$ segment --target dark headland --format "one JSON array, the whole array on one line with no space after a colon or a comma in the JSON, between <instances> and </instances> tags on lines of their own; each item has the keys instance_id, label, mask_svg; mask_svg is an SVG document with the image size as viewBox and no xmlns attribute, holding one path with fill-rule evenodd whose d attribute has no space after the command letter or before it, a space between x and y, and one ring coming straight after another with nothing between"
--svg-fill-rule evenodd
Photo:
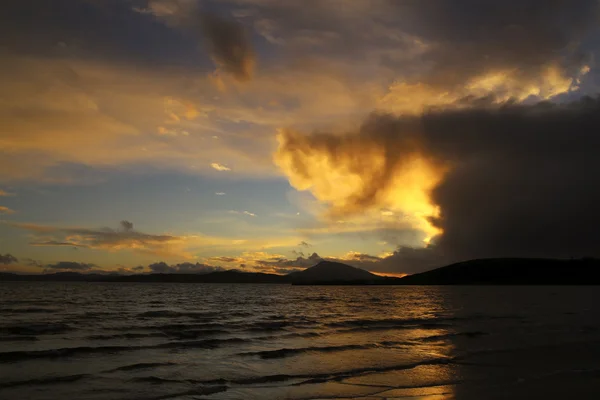
<instances>
[{"instance_id":1,"label":"dark headland","mask_svg":"<svg viewBox=\"0 0 600 400\"><path fill-rule=\"evenodd\" d=\"M323 261L305 270L286 275L246 272L231 270L199 274L142 274L128 275L84 274L73 272L66 272L47 274L29 275L10 273L0 273L0 281L45 281L68 282L162 282L185 283L253 283L276 284L317 285L600 285L600 259L572 259L568 260L517 258L494 258L473 260L462 262L401 278L380 276L361 269L337 262Z\"/></svg>"}]
</instances>

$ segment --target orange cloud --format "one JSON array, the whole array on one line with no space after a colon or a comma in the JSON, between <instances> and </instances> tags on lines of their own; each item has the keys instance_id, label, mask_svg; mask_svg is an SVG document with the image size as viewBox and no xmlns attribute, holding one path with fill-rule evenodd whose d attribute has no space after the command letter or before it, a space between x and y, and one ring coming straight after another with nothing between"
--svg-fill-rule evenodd
<instances>
[{"instance_id":1,"label":"orange cloud","mask_svg":"<svg viewBox=\"0 0 600 400\"><path fill-rule=\"evenodd\" d=\"M228 167L219 163L211 163L210 166L214 169L218 171L231 171L231 168Z\"/></svg>"},{"instance_id":2,"label":"orange cloud","mask_svg":"<svg viewBox=\"0 0 600 400\"><path fill-rule=\"evenodd\" d=\"M15 213L15 211L9 208L4 206L0 206L0 214L11 214Z\"/></svg>"},{"instance_id":3,"label":"orange cloud","mask_svg":"<svg viewBox=\"0 0 600 400\"><path fill-rule=\"evenodd\" d=\"M288 177L291 185L298 190L308 190L321 202L329 206L327 216L333 223L345 217L360 216L370 212L379 214L392 212L401 215L405 223L426 234L426 243L434 236L440 233L439 229L432 225L430 220L439 216L439 209L430 199L430 192L442 178L446 169L423 154L419 144L414 137L407 137L402 146L392 149L387 148L385 143L375 141L364 135L304 135L288 130L283 130L278 134L279 147L274 156L274 161Z\"/></svg>"}]
</instances>

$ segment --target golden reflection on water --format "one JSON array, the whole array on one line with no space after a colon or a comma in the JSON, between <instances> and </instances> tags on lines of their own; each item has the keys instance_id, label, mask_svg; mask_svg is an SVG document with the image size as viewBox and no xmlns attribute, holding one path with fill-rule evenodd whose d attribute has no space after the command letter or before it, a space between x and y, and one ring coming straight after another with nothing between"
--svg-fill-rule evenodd
<instances>
[{"instance_id":1,"label":"golden reflection on water","mask_svg":"<svg viewBox=\"0 0 600 400\"><path fill-rule=\"evenodd\" d=\"M337 326L317 341L319 347L338 348L348 347L343 351L304 353L293 358L294 370L301 374L325 374L329 371L354 371L335 379L314 380L311 384L287 388L285 392L289 399L329 397L343 398L376 396L386 398L452 399L455 395L454 387L459 375L456 365L443 362L450 359L455 350L453 342L442 339L452 332L450 327L432 322L430 326L422 326L418 320L432 320L446 312L447 304L443 288L430 287L394 290L394 297L380 300L388 303L378 307L376 314L369 314L371 307L365 303L345 301L336 308L340 315L337 320L341 323L350 317L358 322L349 327ZM291 348L307 347L306 339L296 339ZM376 289L368 288L372 293L371 299L378 298ZM337 313L331 313L332 318Z\"/></svg>"}]
</instances>

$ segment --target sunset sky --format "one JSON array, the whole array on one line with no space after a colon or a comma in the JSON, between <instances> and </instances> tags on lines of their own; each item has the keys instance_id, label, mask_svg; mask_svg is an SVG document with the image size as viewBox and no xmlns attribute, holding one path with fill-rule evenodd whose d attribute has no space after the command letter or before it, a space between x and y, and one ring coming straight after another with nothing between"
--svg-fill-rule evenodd
<instances>
[{"instance_id":1,"label":"sunset sky","mask_svg":"<svg viewBox=\"0 0 600 400\"><path fill-rule=\"evenodd\" d=\"M28 272L58 271L201 272L219 268L281 273L313 265L321 258L333 259L381 273L411 273L470 258L507 256L578 257L599 255L600 102L598 98L599 1L595 0L504 1L428 0L5 0L0 19L0 270Z\"/></svg>"}]
</instances>

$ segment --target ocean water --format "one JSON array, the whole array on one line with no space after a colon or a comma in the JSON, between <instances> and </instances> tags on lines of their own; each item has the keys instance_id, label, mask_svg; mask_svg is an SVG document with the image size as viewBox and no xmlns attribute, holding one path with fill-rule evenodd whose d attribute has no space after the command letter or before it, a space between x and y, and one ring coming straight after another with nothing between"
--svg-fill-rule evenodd
<instances>
[{"instance_id":1,"label":"ocean water","mask_svg":"<svg viewBox=\"0 0 600 400\"><path fill-rule=\"evenodd\" d=\"M271 285L0 282L0 399L351 399L600 399L600 287L344 287Z\"/></svg>"}]
</instances>

